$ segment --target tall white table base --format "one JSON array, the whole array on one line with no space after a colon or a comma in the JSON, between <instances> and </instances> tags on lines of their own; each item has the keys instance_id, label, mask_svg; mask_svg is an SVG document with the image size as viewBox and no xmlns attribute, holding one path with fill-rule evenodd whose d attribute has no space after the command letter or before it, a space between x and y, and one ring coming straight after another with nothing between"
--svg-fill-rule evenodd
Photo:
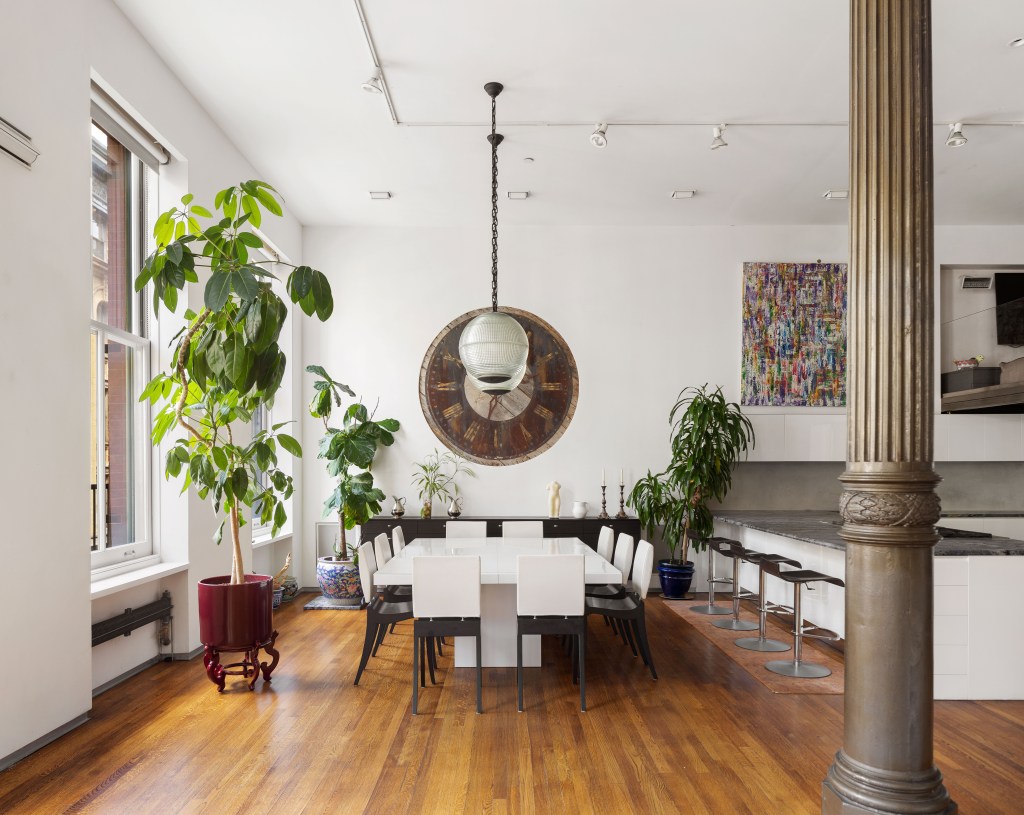
<instances>
[{"instance_id":1,"label":"tall white table base","mask_svg":"<svg viewBox=\"0 0 1024 815\"><path fill-rule=\"evenodd\" d=\"M517 612L515 584L482 584L481 589L481 643L483 667L516 667L516 624ZM475 640L470 637L455 637L455 667L476 667ZM539 667L541 663L541 636L531 635L523 637L523 666Z\"/></svg>"}]
</instances>

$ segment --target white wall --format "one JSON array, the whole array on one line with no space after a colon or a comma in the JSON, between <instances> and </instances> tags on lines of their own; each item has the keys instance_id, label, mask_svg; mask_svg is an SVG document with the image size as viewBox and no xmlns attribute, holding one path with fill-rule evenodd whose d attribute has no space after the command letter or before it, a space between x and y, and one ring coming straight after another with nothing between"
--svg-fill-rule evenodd
<instances>
[{"instance_id":1,"label":"white wall","mask_svg":"<svg viewBox=\"0 0 1024 815\"><path fill-rule=\"evenodd\" d=\"M211 545L212 513L194 498L164 508L164 528L179 531L160 542L167 558L190 561L190 571L161 582L90 602L90 567L86 531L89 507L85 481L89 458L89 357L87 341L91 287L88 269L90 156L89 87L91 69L112 86L181 160L171 167L161 186L161 206L166 208L187 188L206 204L218 188L258 175L109 0L86 0L55 7L48 3L5 3L0 38L0 114L30 135L41 155L31 172L0 155L0 329L7 352L0 361L0 379L7 397L1 401L6 466L0 475L5 530L0 547L5 573L15 576L4 589L5 647L21 667L0 671L0 760L90 710L92 688L157 654L153 625L91 650L89 623L156 598L165 586L174 591L176 651L196 647L195 580L229 571L230 549ZM301 228L293 218L264 225L271 238L297 262L301 257Z\"/></svg>"}]
</instances>

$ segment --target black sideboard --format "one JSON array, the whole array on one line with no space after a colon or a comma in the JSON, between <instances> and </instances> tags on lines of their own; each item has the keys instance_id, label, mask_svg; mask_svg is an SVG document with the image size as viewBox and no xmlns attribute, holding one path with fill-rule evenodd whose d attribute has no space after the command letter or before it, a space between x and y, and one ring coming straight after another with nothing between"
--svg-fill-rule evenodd
<instances>
[{"instance_id":1,"label":"black sideboard","mask_svg":"<svg viewBox=\"0 0 1024 815\"><path fill-rule=\"evenodd\" d=\"M361 542L371 541L376 535L383 532L389 535L394 528L400 526L407 542L417 538L445 538L447 524L457 524L467 521L487 521L487 537L501 537L504 521L543 520L545 537L577 537L592 548L596 548L601 526L611 526L617 536L621 532L631 535L636 543L640 538L642 529L637 518L616 519L600 519L593 517L578 519L570 517L550 518L535 516L465 516L455 520L444 516L427 519L407 515L400 518L383 516L372 519L361 527Z\"/></svg>"}]
</instances>

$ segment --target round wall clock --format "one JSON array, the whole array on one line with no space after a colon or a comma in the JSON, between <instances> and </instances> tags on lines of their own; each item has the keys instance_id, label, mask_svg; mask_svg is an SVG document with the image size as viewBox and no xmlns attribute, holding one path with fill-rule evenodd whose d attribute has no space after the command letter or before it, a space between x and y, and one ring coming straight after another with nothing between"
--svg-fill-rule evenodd
<instances>
[{"instance_id":1,"label":"round wall clock","mask_svg":"<svg viewBox=\"0 0 1024 815\"><path fill-rule=\"evenodd\" d=\"M490 309L478 309L462 315L443 328L426 351L420 373L419 392L421 405L428 424L442 443L473 462L489 465L509 465L529 460L551 447L563 434L571 421L576 407L579 385L575 360L566 342L548 323L530 312L504 306L502 310L515 316L526 331L530 344L526 375L517 389L500 396L488 396L466 380L458 350L462 330L471 319Z\"/></svg>"}]
</instances>

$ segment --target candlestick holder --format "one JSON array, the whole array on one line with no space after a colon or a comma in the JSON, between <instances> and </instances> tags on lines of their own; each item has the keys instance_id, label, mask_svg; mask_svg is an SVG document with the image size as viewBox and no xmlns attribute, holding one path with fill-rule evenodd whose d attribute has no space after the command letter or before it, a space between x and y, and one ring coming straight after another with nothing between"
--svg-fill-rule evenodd
<instances>
[{"instance_id":1,"label":"candlestick holder","mask_svg":"<svg viewBox=\"0 0 1024 815\"><path fill-rule=\"evenodd\" d=\"M615 517L618 519L623 519L628 517L625 511L624 496L624 484L620 484L620 507L619 511Z\"/></svg>"},{"instance_id":2,"label":"candlestick holder","mask_svg":"<svg viewBox=\"0 0 1024 815\"><path fill-rule=\"evenodd\" d=\"M601 511L597 517L600 519L609 519L610 517L606 510L606 486L602 484L601 489L601 493L602 497L601 502Z\"/></svg>"}]
</instances>

